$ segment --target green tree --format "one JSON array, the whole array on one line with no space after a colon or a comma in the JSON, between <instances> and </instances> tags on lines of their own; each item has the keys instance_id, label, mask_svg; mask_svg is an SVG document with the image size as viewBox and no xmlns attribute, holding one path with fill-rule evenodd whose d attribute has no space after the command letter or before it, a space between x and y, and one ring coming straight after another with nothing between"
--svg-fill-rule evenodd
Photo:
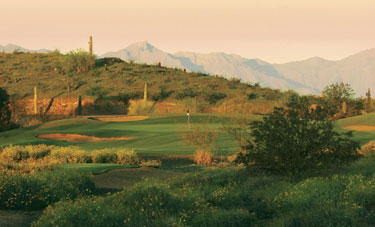
<instances>
[{"instance_id":1,"label":"green tree","mask_svg":"<svg viewBox=\"0 0 375 227\"><path fill-rule=\"evenodd\" d=\"M341 112L343 102L347 102L347 103L353 99L355 93L349 84L345 84L343 82L339 83L335 83L325 87L322 93L324 97L325 98L321 100L320 105L324 106L330 116L334 116L339 113Z\"/></svg>"},{"instance_id":2,"label":"green tree","mask_svg":"<svg viewBox=\"0 0 375 227\"><path fill-rule=\"evenodd\" d=\"M65 66L69 72L88 72L92 67L92 63L94 56L91 56L90 53L82 49L76 49L78 50L74 50L67 53L65 61Z\"/></svg>"},{"instance_id":3,"label":"green tree","mask_svg":"<svg viewBox=\"0 0 375 227\"><path fill-rule=\"evenodd\" d=\"M4 131L9 129L11 126L11 112L9 108L10 103L9 98L9 96L6 91L2 88L0 88L0 131Z\"/></svg>"},{"instance_id":4,"label":"green tree","mask_svg":"<svg viewBox=\"0 0 375 227\"><path fill-rule=\"evenodd\" d=\"M335 166L355 160L358 156L358 152L359 144L351 139L352 135L351 132L341 134L333 130L333 123L327 119L327 114L325 109L318 107L315 109L310 108L310 104L307 98L296 95L292 95L286 108L274 108L274 112L267 116L261 121L252 122L250 125L251 130L252 146L249 146L247 151L250 158L258 166L264 169L273 170L291 176L300 176L307 171L313 171L322 168L327 168L334 164Z\"/></svg>"}]
</instances>

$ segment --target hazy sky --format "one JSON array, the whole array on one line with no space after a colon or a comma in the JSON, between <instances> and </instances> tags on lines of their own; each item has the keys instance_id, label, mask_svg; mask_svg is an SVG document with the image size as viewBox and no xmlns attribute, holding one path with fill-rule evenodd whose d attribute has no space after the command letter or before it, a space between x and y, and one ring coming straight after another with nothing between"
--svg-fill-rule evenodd
<instances>
[{"instance_id":1,"label":"hazy sky","mask_svg":"<svg viewBox=\"0 0 375 227\"><path fill-rule=\"evenodd\" d=\"M98 55L108 51L119 50L133 43L147 40L158 48L173 53L177 51L191 51L204 53L213 52L222 52L238 54L250 58L260 58L275 64L317 56L333 60L340 59L363 50L375 47L375 0L369 0L198 0L63 0L0 0L0 45L12 43L31 49L59 49L63 51L79 48L88 48L88 39L91 34L94 40L94 52Z\"/></svg>"}]
</instances>

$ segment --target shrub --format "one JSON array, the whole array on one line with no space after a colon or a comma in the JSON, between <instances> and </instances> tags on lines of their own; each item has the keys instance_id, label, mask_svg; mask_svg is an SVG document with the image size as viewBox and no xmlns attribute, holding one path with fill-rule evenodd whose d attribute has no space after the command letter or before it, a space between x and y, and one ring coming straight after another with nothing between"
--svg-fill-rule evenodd
<instances>
[{"instance_id":1,"label":"shrub","mask_svg":"<svg viewBox=\"0 0 375 227\"><path fill-rule=\"evenodd\" d=\"M4 172L8 174L21 172L26 173L33 173L45 170L52 169L54 166L65 163L113 163L134 165L139 164L139 158L133 149L106 149L89 152L72 146L67 147L49 146L41 144L43 145L13 146L5 147L0 154L0 173Z\"/></svg>"},{"instance_id":2,"label":"shrub","mask_svg":"<svg viewBox=\"0 0 375 227\"><path fill-rule=\"evenodd\" d=\"M188 88L187 88L180 92L177 92L175 97L177 100L181 100L186 98L187 97L193 98L197 96L197 93L193 91L194 90L190 87Z\"/></svg>"},{"instance_id":3,"label":"shrub","mask_svg":"<svg viewBox=\"0 0 375 227\"><path fill-rule=\"evenodd\" d=\"M215 104L220 100L225 98L228 96L224 93L210 93L212 94L207 94L205 97L206 101L210 103L208 104Z\"/></svg>"},{"instance_id":4,"label":"shrub","mask_svg":"<svg viewBox=\"0 0 375 227\"><path fill-rule=\"evenodd\" d=\"M69 146L70 147L54 147L51 152L50 157L53 159L57 160L61 163L91 163L92 161L91 155L88 151L81 150L77 147L73 147Z\"/></svg>"},{"instance_id":5,"label":"shrub","mask_svg":"<svg viewBox=\"0 0 375 227\"><path fill-rule=\"evenodd\" d=\"M34 174L24 174L24 173L8 175L4 173L0 179L0 209L14 209L35 210L39 210L46 207L50 204L60 200L73 199L79 196L91 194L94 190L95 186L90 176L76 171L62 170L57 169L53 171L41 172Z\"/></svg>"},{"instance_id":6,"label":"shrub","mask_svg":"<svg viewBox=\"0 0 375 227\"><path fill-rule=\"evenodd\" d=\"M96 150L91 153L91 155L93 163L117 163L117 155L115 150L111 149L103 149L101 150Z\"/></svg>"},{"instance_id":7,"label":"shrub","mask_svg":"<svg viewBox=\"0 0 375 227\"><path fill-rule=\"evenodd\" d=\"M149 114L153 107L153 103L151 102L146 102L146 103L142 100L132 100L128 109L128 113L131 115L138 115Z\"/></svg>"},{"instance_id":8,"label":"shrub","mask_svg":"<svg viewBox=\"0 0 375 227\"><path fill-rule=\"evenodd\" d=\"M134 165L139 164L139 158L134 149L120 149L116 151L117 158L117 162L115 163L121 164L125 164Z\"/></svg>"},{"instance_id":9,"label":"shrub","mask_svg":"<svg viewBox=\"0 0 375 227\"><path fill-rule=\"evenodd\" d=\"M214 157L212 153L207 151L203 149L197 149L194 155L194 161L199 165L212 165L214 160Z\"/></svg>"},{"instance_id":10,"label":"shrub","mask_svg":"<svg viewBox=\"0 0 375 227\"><path fill-rule=\"evenodd\" d=\"M91 157L93 162L96 163L110 163L127 164L132 165L139 164L139 158L133 149L103 149L101 150L96 150L92 152L91 153Z\"/></svg>"},{"instance_id":11,"label":"shrub","mask_svg":"<svg viewBox=\"0 0 375 227\"><path fill-rule=\"evenodd\" d=\"M65 61L65 65L68 71L75 72L88 72L91 68L91 64L93 60L89 53L86 51L82 49L76 49L78 50L69 51L66 56Z\"/></svg>"},{"instance_id":12,"label":"shrub","mask_svg":"<svg viewBox=\"0 0 375 227\"><path fill-rule=\"evenodd\" d=\"M140 165L143 167L148 167L159 168L161 166L162 162L159 160L146 160L148 161L142 160Z\"/></svg>"},{"instance_id":13,"label":"shrub","mask_svg":"<svg viewBox=\"0 0 375 227\"><path fill-rule=\"evenodd\" d=\"M249 94L248 95L248 100L253 100L257 98L257 94L255 93L251 93Z\"/></svg>"},{"instance_id":14,"label":"shrub","mask_svg":"<svg viewBox=\"0 0 375 227\"><path fill-rule=\"evenodd\" d=\"M311 109L307 98L296 95L292 95L286 108L274 108L274 112L267 116L261 121L252 122L250 126L252 130L251 135L253 139L253 144L247 148L250 158L254 161L256 165L264 169L273 170L289 176L301 176L302 173L321 169L346 163L355 160L359 157L357 150L359 146L358 142L353 141L351 132L341 134L333 130L333 123L326 119L327 115L321 108Z\"/></svg>"}]
</instances>

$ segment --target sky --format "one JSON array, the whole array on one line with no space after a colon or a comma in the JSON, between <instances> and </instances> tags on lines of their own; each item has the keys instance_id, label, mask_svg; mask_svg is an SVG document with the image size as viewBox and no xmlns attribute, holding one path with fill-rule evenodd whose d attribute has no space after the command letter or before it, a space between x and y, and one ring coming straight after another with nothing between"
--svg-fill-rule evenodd
<instances>
[{"instance_id":1,"label":"sky","mask_svg":"<svg viewBox=\"0 0 375 227\"><path fill-rule=\"evenodd\" d=\"M58 49L64 52L79 48L88 48L89 35L93 36L95 54L100 55L106 52L122 49L135 42L148 41L159 49L172 53L179 51L189 51L201 53L220 52L240 55L247 58L258 58L273 63L282 63L301 60L316 56L331 60L338 60L366 49L375 48L375 0L369 0L131 0L16 0L0 0L0 45L11 43L30 49Z\"/></svg>"}]
</instances>

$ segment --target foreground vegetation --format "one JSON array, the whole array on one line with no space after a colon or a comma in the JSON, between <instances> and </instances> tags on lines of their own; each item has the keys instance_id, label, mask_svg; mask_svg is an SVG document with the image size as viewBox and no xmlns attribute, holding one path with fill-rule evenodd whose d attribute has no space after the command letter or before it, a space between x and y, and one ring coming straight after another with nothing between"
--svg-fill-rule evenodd
<instances>
[{"instance_id":1,"label":"foreground vegetation","mask_svg":"<svg viewBox=\"0 0 375 227\"><path fill-rule=\"evenodd\" d=\"M364 157L349 167L302 180L298 182L291 182L280 177L267 175L258 170L234 167L215 167L200 173L190 174L181 179L176 179L169 183L163 183L149 180L110 196L85 198L72 201L59 202L47 208L34 226L49 226L53 225L66 226L88 225L93 226L256 226L353 226L357 225L368 226L375 224L373 205L375 201L374 158Z\"/></svg>"}]
</instances>

